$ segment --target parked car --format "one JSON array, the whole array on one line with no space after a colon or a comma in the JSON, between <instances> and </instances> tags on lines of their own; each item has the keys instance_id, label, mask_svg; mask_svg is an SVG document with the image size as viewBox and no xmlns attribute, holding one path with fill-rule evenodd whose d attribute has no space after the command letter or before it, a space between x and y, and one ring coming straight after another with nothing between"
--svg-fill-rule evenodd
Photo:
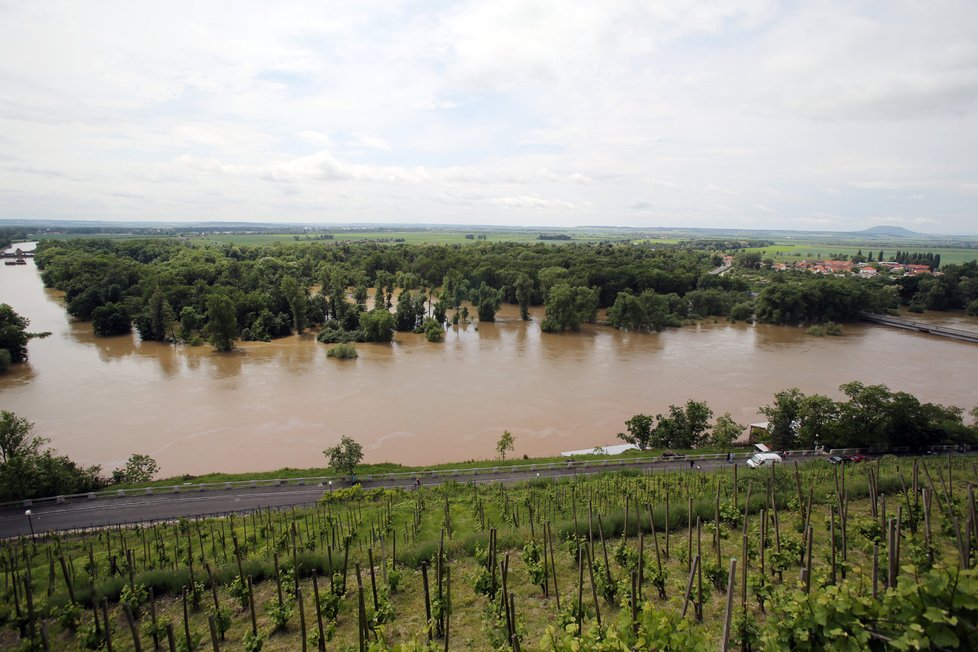
<instances>
[{"instance_id":1,"label":"parked car","mask_svg":"<svg viewBox=\"0 0 978 652\"><path fill-rule=\"evenodd\" d=\"M848 461L855 463L860 463L864 462L869 461L869 458L864 455L856 454L849 457Z\"/></svg>"},{"instance_id":2,"label":"parked car","mask_svg":"<svg viewBox=\"0 0 978 652\"><path fill-rule=\"evenodd\" d=\"M680 455L674 452L670 451L664 451L661 455L662 458L673 458L680 457Z\"/></svg>"},{"instance_id":3,"label":"parked car","mask_svg":"<svg viewBox=\"0 0 978 652\"><path fill-rule=\"evenodd\" d=\"M748 467L755 468L771 465L783 462L782 457L776 453L770 452L765 453L758 453L752 456L747 462Z\"/></svg>"},{"instance_id":4,"label":"parked car","mask_svg":"<svg viewBox=\"0 0 978 652\"><path fill-rule=\"evenodd\" d=\"M827 458L827 461L832 464L841 464L847 460L841 456L834 455Z\"/></svg>"}]
</instances>

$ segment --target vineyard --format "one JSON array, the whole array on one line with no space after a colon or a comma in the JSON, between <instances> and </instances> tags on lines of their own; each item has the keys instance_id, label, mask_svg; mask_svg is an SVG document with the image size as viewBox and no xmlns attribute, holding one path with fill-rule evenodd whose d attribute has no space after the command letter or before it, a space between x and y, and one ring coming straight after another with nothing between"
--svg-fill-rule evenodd
<instances>
[{"instance_id":1,"label":"vineyard","mask_svg":"<svg viewBox=\"0 0 978 652\"><path fill-rule=\"evenodd\" d=\"M444 485L406 490L339 488L306 508L7 540L1 547L0 648L55 650L425 650L842 649L978 649L978 576L974 569L978 538L974 485L978 480L978 465L971 457L886 458L860 464L831 466L823 461L750 470L732 465L716 471L626 472L568 479L542 478L520 485Z\"/></svg>"}]
</instances>

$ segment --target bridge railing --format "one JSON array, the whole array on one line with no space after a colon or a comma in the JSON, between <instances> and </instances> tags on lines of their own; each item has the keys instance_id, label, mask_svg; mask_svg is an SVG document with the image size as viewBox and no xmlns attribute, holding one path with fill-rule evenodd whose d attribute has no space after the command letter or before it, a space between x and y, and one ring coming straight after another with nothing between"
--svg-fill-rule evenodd
<instances>
[{"instance_id":1,"label":"bridge railing","mask_svg":"<svg viewBox=\"0 0 978 652\"><path fill-rule=\"evenodd\" d=\"M967 339L978 340L978 332L946 326L938 324L914 320L895 316L876 313L861 312L860 317L867 321L875 322L917 330L939 333L943 333L960 337Z\"/></svg>"}]
</instances>

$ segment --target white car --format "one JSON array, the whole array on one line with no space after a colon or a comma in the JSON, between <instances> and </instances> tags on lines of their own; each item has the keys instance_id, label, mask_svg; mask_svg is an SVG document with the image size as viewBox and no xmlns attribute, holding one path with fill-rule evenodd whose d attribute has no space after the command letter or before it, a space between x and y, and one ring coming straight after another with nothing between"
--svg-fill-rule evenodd
<instances>
[{"instance_id":1,"label":"white car","mask_svg":"<svg viewBox=\"0 0 978 652\"><path fill-rule=\"evenodd\" d=\"M754 455L747 461L747 465L751 468L757 468L778 463L782 463L783 459L776 453L768 452L766 453L758 453Z\"/></svg>"}]
</instances>

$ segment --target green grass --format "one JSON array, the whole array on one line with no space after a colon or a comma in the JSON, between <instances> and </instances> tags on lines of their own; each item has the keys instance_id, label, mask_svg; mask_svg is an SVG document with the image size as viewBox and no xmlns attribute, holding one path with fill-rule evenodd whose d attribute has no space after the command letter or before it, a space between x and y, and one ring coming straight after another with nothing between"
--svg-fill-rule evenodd
<instances>
[{"instance_id":1,"label":"green grass","mask_svg":"<svg viewBox=\"0 0 978 652\"><path fill-rule=\"evenodd\" d=\"M176 236L168 235L137 234L121 233L87 233L83 234L63 233L56 233L52 234L47 233L43 234L28 234L31 239L44 240L63 241L79 239L105 239L112 240L175 239Z\"/></svg>"},{"instance_id":2,"label":"green grass","mask_svg":"<svg viewBox=\"0 0 978 652\"><path fill-rule=\"evenodd\" d=\"M339 229L328 231L334 236L334 240L324 240L319 242L350 242L379 241L396 245L402 241L406 244L473 244L484 241L529 243L540 242L555 244L570 242L595 242L613 240L627 240L619 235L596 233L591 234L573 233L570 241L539 240L537 236L541 232L534 230L494 231L473 230L445 231L440 230L402 231L379 231L352 229L348 230ZM221 244L258 245L280 243L300 243L317 241L314 235L308 239L301 235L291 234L210 234L190 238L191 242L202 244ZM465 238L466 234L485 235L483 240Z\"/></svg>"},{"instance_id":3,"label":"green grass","mask_svg":"<svg viewBox=\"0 0 978 652\"><path fill-rule=\"evenodd\" d=\"M894 243L873 243L848 245L816 243L779 243L769 246L744 249L749 252L759 252L776 260L786 262L827 258L834 254L844 254L851 257L861 250L864 255L872 254L874 259L878 257L879 251L883 250L885 260L895 254L896 250L914 252L932 252L941 255L941 264L958 264L978 259L978 249L957 248L923 244L917 245Z\"/></svg>"}]
</instances>

